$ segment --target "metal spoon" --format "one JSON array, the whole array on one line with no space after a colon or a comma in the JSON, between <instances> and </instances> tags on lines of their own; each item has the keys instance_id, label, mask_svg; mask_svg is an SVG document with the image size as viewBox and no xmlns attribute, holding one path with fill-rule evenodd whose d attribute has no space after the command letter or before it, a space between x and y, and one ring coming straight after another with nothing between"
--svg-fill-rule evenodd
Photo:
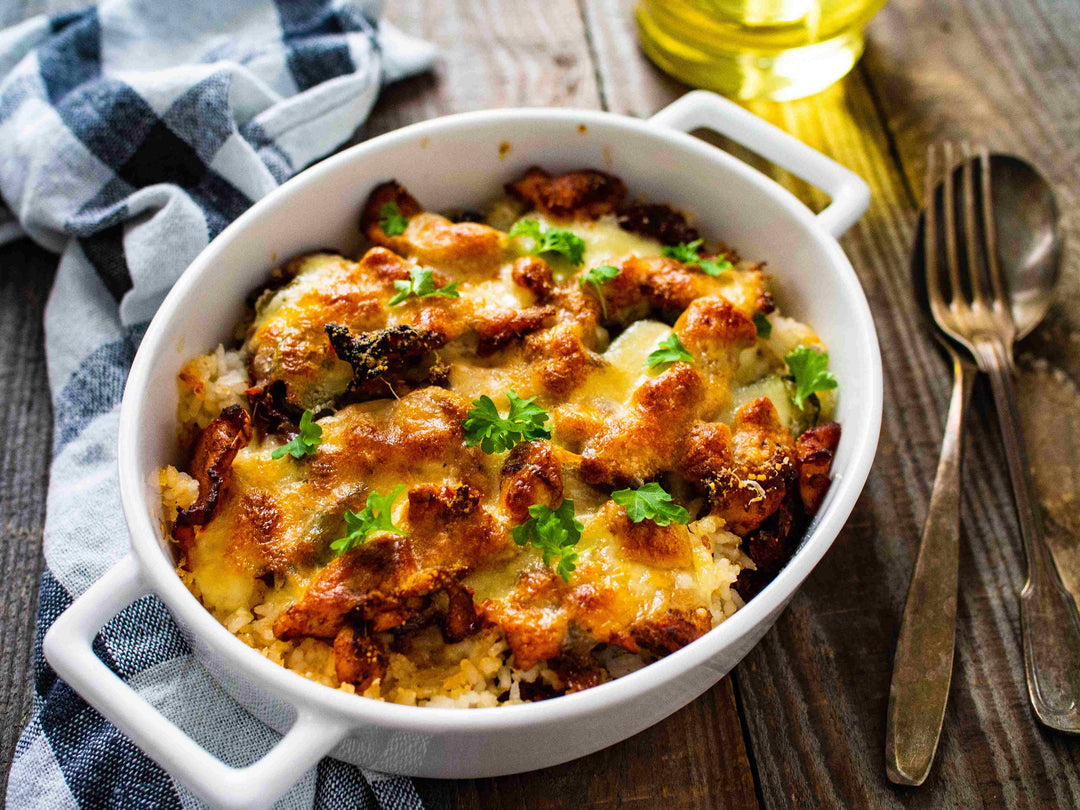
<instances>
[{"instance_id":1,"label":"metal spoon","mask_svg":"<svg viewBox=\"0 0 1080 810\"><path fill-rule=\"evenodd\" d=\"M1001 284L1001 296L1009 302L1005 312L1012 315L997 323L997 334L969 334L966 343L983 371L990 377L1005 450L1027 565L1027 580L1020 594L1022 639L1029 698L1038 719L1049 728L1080 735L1080 614L1072 594L1065 588L1045 538L1023 440L1016 399L1013 343L1028 334L1042 320L1050 305L1060 273L1063 239L1052 189L1033 167L1018 158L994 155L987 178L980 160L981 210L991 212L984 230L989 259L996 255ZM994 261L987 261L993 279Z\"/></svg>"},{"instance_id":2,"label":"metal spoon","mask_svg":"<svg viewBox=\"0 0 1080 810\"><path fill-rule=\"evenodd\" d=\"M886 762L889 779L897 784L920 785L928 774L938 742L951 678L954 645L959 536L960 473L962 419L974 375L969 352L934 328L953 365L954 385L939 465L897 645L887 718ZM995 155L989 159L989 199L999 247L997 253L1017 339L1029 334L1046 314L1059 275L1062 240L1052 189L1030 165L1014 157ZM1032 632L1054 635L1054 627L1036 630L1030 605L1049 601L1072 612L1074 619L1065 624L1080 629L1071 597L1061 586L1037 525L1034 535L1025 528L1025 546L1029 560L1029 579L1022 595L1028 684L1033 705L1040 720L1063 730L1073 730L1075 706L1048 711L1045 690L1039 686L1040 665L1033 658ZM950 261L956 261L956 245L947 245L940 210L955 228L955 199L946 206L942 189L935 186L931 151L924 199L934 204L936 227L932 246L925 241L925 213L920 219L912 256L912 278L917 300L930 323L934 319L927 293L927 261L941 261L951 246ZM1032 513L1027 466L1010 460L1018 511ZM998 402L1007 445L1021 447L1014 405L1004 407ZM1057 627L1064 637L1041 655L1078 656L1080 635L1069 644L1069 627ZM946 170L951 172L949 187L962 189L962 166L951 169L952 157L946 146ZM1056 677L1059 690L1069 682L1059 662ZM999 378L1011 374L1011 338L1006 351L1010 368L997 370ZM1048 561L1052 576L1045 576Z\"/></svg>"}]
</instances>

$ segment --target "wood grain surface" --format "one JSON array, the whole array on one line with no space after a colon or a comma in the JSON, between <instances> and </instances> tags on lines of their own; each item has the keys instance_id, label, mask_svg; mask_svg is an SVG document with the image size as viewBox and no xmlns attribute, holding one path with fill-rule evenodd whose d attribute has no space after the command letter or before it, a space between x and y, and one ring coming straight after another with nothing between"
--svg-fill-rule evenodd
<instances>
[{"instance_id":1,"label":"wood grain surface","mask_svg":"<svg viewBox=\"0 0 1080 810\"><path fill-rule=\"evenodd\" d=\"M422 781L419 788L435 807L1080 807L1080 740L1045 731L1035 722L1025 695L1016 594L1024 579L1023 561L988 390L978 385L968 428L956 668L942 742L929 781L920 789L895 789L884 778L884 718L896 633L936 464L949 387L948 370L918 318L908 282L908 259L927 143L943 137L973 139L1032 159L1057 186L1068 239L1062 294L1045 324L1020 347L1022 407L1037 486L1059 562L1074 593L1080 583L1080 308L1077 195L1080 180L1080 2L1032 0L892 0L870 26L866 56L848 77L816 97L784 104L754 103L749 108L862 175L873 188L872 208L841 241L866 290L875 317L884 358L886 402L877 462L849 523L775 627L728 679L680 712L626 742L565 766L513 777L455 782ZM629 0L414 0L388 4L387 17L405 30L439 44L442 56L434 73L389 88L359 139L445 113L502 106L576 106L647 117L687 90L649 65L636 46ZM25 242L0 251L0 427L7 438L0 464L0 623L0 691L5 717L0 744L6 762L29 707L28 664L50 437L39 319L55 261ZM818 210L825 197L741 150L731 148ZM65 3L16 3L0 13L7 24L38 10L70 7Z\"/></svg>"}]
</instances>

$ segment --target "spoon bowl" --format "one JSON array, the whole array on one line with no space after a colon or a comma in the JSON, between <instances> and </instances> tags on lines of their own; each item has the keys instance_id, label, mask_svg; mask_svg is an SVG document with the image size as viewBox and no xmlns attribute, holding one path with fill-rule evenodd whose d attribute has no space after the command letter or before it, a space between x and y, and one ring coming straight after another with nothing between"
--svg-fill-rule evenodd
<instances>
[{"instance_id":1,"label":"spoon bowl","mask_svg":"<svg viewBox=\"0 0 1080 810\"><path fill-rule=\"evenodd\" d=\"M993 215L997 236L999 266L1008 293L1017 339L1026 338L1043 319L1053 299L1055 288L1061 276L1061 259L1064 240L1059 214L1052 187L1030 163L1015 156L996 153L990 156ZM926 289L925 240L925 212L920 212L911 262L911 276L916 299L928 323L934 325ZM952 168L955 207L959 210L961 205L962 173L966 160ZM937 229L937 256L945 256L944 229ZM932 331L954 349L963 347L945 336L935 327ZM941 207L944 184L936 185L934 205ZM976 175L980 170L977 158L972 158ZM957 246L962 253L964 245Z\"/></svg>"}]
</instances>

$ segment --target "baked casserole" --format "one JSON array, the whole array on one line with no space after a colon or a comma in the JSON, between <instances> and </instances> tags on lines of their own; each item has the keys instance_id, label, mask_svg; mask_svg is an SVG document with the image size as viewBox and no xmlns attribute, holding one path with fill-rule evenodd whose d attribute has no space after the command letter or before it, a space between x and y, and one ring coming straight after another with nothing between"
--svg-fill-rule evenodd
<instances>
[{"instance_id":1,"label":"baked casserole","mask_svg":"<svg viewBox=\"0 0 1080 810\"><path fill-rule=\"evenodd\" d=\"M810 327L778 313L762 263L743 259L729 246L707 246L687 216L662 204L632 199L620 179L589 169L556 176L534 167L482 213L433 214L394 181L376 187L364 205L359 227L371 246L356 261L326 250L294 258L272 273L237 332L237 344L190 360L179 375L181 465L160 471L165 530L177 541L178 572L195 596L234 634L278 664L337 689L409 705L494 706L546 698L596 685L686 645L723 621L769 582L788 559L825 495L841 428L831 421L836 391L825 348Z\"/></svg>"}]
</instances>

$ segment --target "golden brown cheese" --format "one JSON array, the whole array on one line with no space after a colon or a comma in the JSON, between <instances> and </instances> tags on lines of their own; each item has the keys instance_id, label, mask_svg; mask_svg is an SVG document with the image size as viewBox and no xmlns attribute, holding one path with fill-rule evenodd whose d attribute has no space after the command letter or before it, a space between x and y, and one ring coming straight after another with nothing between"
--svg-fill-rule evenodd
<instances>
[{"instance_id":1,"label":"golden brown cheese","mask_svg":"<svg viewBox=\"0 0 1080 810\"><path fill-rule=\"evenodd\" d=\"M505 636L519 669L561 656L569 690L597 681L589 651L599 643L660 655L692 641L725 616L722 597L737 575L738 534L761 546L784 528L773 517L799 487L808 512L819 503L838 433L822 432L797 445L789 429L795 423L782 382L747 402L743 401L783 365L769 341L758 339L752 316L772 309L761 264L741 262L717 278L661 254L661 242L631 230L660 235L693 232L685 220L660 209L619 214L625 188L601 172L554 178L535 170L512 188L543 227L569 228L586 242L584 267L572 268L560 256L526 256L525 245L484 224L455 222L427 211L397 183L378 187L365 208L360 227L375 245L356 261L324 252L295 259L281 271L282 284L261 295L243 349L251 377L250 399L272 413L256 413L257 436L237 449L209 520L184 542L185 565L205 604L221 616L249 607L268 582L292 603L272 624L278 639L332 639L337 679L365 688L384 676L388 661L378 633L406 634L436 621L448 642L494 626ZM489 456L465 443L463 422L473 400L486 393L504 413L509 390L536 400L551 416L552 437ZM534 503L554 508L570 497L583 528L574 575L566 582L542 561L539 550L511 543L510 529L526 520ZM688 526L633 523L609 492L660 478L701 521ZM378 533L339 557L329 544L344 535L344 512L360 513L371 493L387 494L401 486L391 517L404 534ZM322 439L310 457L272 459L303 408L317 413ZM412 298L390 307L396 288L418 265L431 269L437 286L455 284L459 297ZM694 360L650 369L646 358L674 330ZM580 271L611 263L621 272L604 289L605 303L578 282ZM392 201L409 221L401 234L385 233L380 212ZM816 335L793 321L771 340L815 344Z\"/></svg>"}]
</instances>

